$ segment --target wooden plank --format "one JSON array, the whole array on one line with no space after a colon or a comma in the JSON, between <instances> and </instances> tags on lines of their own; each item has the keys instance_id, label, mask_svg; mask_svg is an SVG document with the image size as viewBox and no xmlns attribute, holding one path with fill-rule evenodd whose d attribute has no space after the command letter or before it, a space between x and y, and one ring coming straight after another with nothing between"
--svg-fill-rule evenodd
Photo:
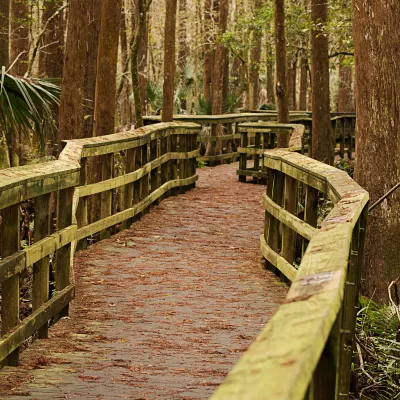
<instances>
[{"instance_id":1,"label":"wooden plank","mask_svg":"<svg viewBox=\"0 0 400 400\"><path fill-rule=\"evenodd\" d=\"M35 311L48 301L49 297L49 264L50 260L47 255L36 262L33 266L33 277L32 300L32 310ZM35 199L34 220L34 234L35 242L38 242L48 236L50 232L50 225L52 222L50 218L50 194L45 194L47 195L40 196ZM38 338L48 338L48 326L47 322L38 330Z\"/></svg>"},{"instance_id":2,"label":"wooden plank","mask_svg":"<svg viewBox=\"0 0 400 400\"><path fill-rule=\"evenodd\" d=\"M74 234L68 242L70 243L64 245L60 248L57 248L55 264L55 285L57 291L61 291L70 284L71 266L71 242L76 238L76 226L71 226L72 222L72 206L74 190L73 188L69 188L60 191L59 193L57 205L57 228L59 237L63 237L60 233L63 229L67 229ZM68 315L68 305L58 314L57 319ZM63 244L62 240L58 241L58 245Z\"/></svg>"},{"instance_id":3,"label":"wooden plank","mask_svg":"<svg viewBox=\"0 0 400 400\"><path fill-rule=\"evenodd\" d=\"M209 156L197 157L197 161L203 162L220 161L224 160L237 158L239 155L238 151L234 153L226 154L222 154L213 156Z\"/></svg>"},{"instance_id":4,"label":"wooden plank","mask_svg":"<svg viewBox=\"0 0 400 400\"><path fill-rule=\"evenodd\" d=\"M236 171L236 174L240 176L242 175L245 176L250 176L260 178L267 178L269 173L261 171L245 170L242 170L240 169Z\"/></svg>"},{"instance_id":5,"label":"wooden plank","mask_svg":"<svg viewBox=\"0 0 400 400\"><path fill-rule=\"evenodd\" d=\"M5 335L0 340L0 360L3 360L14 351L45 324L54 316L67 306L74 298L74 285L69 285L60 292L59 292L29 316L19 323L17 327Z\"/></svg>"},{"instance_id":6,"label":"wooden plank","mask_svg":"<svg viewBox=\"0 0 400 400\"><path fill-rule=\"evenodd\" d=\"M158 198L166 193L171 189L175 187L185 186L190 185L197 181L199 175L196 175L189 178L171 180L147 196L131 208L120 212L82 228L78 229L77 234L77 239L80 240L83 238L119 223L128 218L131 218L140 213L147 208Z\"/></svg>"},{"instance_id":7,"label":"wooden plank","mask_svg":"<svg viewBox=\"0 0 400 400\"><path fill-rule=\"evenodd\" d=\"M125 185L123 195L123 200L122 209L127 209L133 206L133 198L134 186L132 181ZM135 149L128 149L126 153L125 162L125 170L124 177L132 173L135 169L135 156L136 154ZM121 230L126 229L130 227L132 221L126 219L121 225Z\"/></svg>"},{"instance_id":8,"label":"wooden plank","mask_svg":"<svg viewBox=\"0 0 400 400\"><path fill-rule=\"evenodd\" d=\"M85 197L79 198L78 194L76 201L76 206L73 208L77 211L72 215L76 215L76 220L78 227L86 226L88 223L88 199ZM80 187L87 185L88 179L88 159L84 157L81 161L80 181L79 183ZM87 248L87 243L86 239L85 239L77 243L77 250L82 250ZM78 189L76 193L79 193Z\"/></svg>"},{"instance_id":9,"label":"wooden plank","mask_svg":"<svg viewBox=\"0 0 400 400\"><path fill-rule=\"evenodd\" d=\"M247 157L248 159L247 153L243 152L239 152L241 148L246 149L249 143L248 142L248 133L246 132L241 132L241 146L242 147L238 148L238 153L240 154L239 163L239 171L243 171L247 170ZM247 175L238 173L240 182L246 182L246 176Z\"/></svg>"},{"instance_id":10,"label":"wooden plank","mask_svg":"<svg viewBox=\"0 0 400 400\"><path fill-rule=\"evenodd\" d=\"M10 256L6 257L0 261L0 283L1 283L26 269L26 251L20 251ZM1 242L4 243L4 240Z\"/></svg>"},{"instance_id":11,"label":"wooden plank","mask_svg":"<svg viewBox=\"0 0 400 400\"><path fill-rule=\"evenodd\" d=\"M11 270L18 271L21 261L20 256L20 227L19 223L20 219L19 203L6 208L2 211L1 234L1 242L2 258L9 261L12 259L15 263L10 263L7 269L7 277ZM15 274L2 282L2 298L1 317L2 321L1 328L1 335L4 336L19 323L20 314L20 297L19 274ZM4 363L6 365L17 366L19 362L19 353L17 347L13 353L8 353L3 359L8 356ZM14 257L15 253L19 255Z\"/></svg>"},{"instance_id":12,"label":"wooden plank","mask_svg":"<svg viewBox=\"0 0 400 400\"><path fill-rule=\"evenodd\" d=\"M109 154L102 155L102 181L108 180L113 177L114 171L114 154L113 153ZM109 217L112 213L112 190L102 191L101 196L101 219ZM106 229L100 232L100 240L102 240L110 237L111 233L111 229Z\"/></svg>"},{"instance_id":13,"label":"wooden plank","mask_svg":"<svg viewBox=\"0 0 400 400\"><path fill-rule=\"evenodd\" d=\"M287 262L287 261L268 246L265 240L264 235L260 235L260 251L262 256L281 272L292 282L295 278L297 273L297 269L291 264Z\"/></svg>"}]
</instances>

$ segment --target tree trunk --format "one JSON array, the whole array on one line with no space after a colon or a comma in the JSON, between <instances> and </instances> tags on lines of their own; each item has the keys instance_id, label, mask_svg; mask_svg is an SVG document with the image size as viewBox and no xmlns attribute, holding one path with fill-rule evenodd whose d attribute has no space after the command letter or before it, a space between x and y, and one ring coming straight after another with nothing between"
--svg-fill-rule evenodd
<instances>
[{"instance_id":1,"label":"tree trunk","mask_svg":"<svg viewBox=\"0 0 400 400\"><path fill-rule=\"evenodd\" d=\"M145 115L147 111L147 70L148 48L148 39L147 8L145 0L136 0L136 10L142 10L143 15L136 15L136 24L139 28L140 36L138 52L138 63L139 85L141 97L141 109L142 115Z\"/></svg>"},{"instance_id":2,"label":"tree trunk","mask_svg":"<svg viewBox=\"0 0 400 400\"><path fill-rule=\"evenodd\" d=\"M130 91L130 85L128 80L123 77L120 79L123 80L120 101L119 100L120 112L120 124L125 127L130 128L132 123L132 115L130 103L129 99ZM126 13L125 4L123 4L122 9L121 21L120 26L120 35L121 57L122 65L124 70L126 65L129 65L129 56L127 35L126 18Z\"/></svg>"},{"instance_id":3,"label":"tree trunk","mask_svg":"<svg viewBox=\"0 0 400 400\"><path fill-rule=\"evenodd\" d=\"M211 88L212 76L214 61L214 51L211 47L210 43L213 42L213 36L209 34L212 32L212 24L213 0L205 0L204 7L204 39L205 43L203 47L204 49L204 53L203 58L204 62L203 73L203 95L206 100L211 100Z\"/></svg>"},{"instance_id":4,"label":"tree trunk","mask_svg":"<svg viewBox=\"0 0 400 400\"><path fill-rule=\"evenodd\" d=\"M188 54L189 54L187 40L187 10L186 12L187 4L187 0L179 0L179 47L178 60L177 64L181 75L183 77L184 68L187 62Z\"/></svg>"},{"instance_id":5,"label":"tree trunk","mask_svg":"<svg viewBox=\"0 0 400 400\"><path fill-rule=\"evenodd\" d=\"M307 66L308 62L307 58L303 56L300 60L301 60L300 71L300 84L299 105L299 110L304 111L308 110L307 109L307 87L308 83L307 74Z\"/></svg>"},{"instance_id":6,"label":"tree trunk","mask_svg":"<svg viewBox=\"0 0 400 400\"><path fill-rule=\"evenodd\" d=\"M166 14L164 34L165 41L164 44L164 73L163 96L162 119L163 122L173 122L174 100L174 81L176 68L175 55L175 38L176 18L177 0L166 0Z\"/></svg>"},{"instance_id":7,"label":"tree trunk","mask_svg":"<svg viewBox=\"0 0 400 400\"><path fill-rule=\"evenodd\" d=\"M43 39L41 46L43 49L39 54L39 66L40 74L45 77L56 78L62 78L64 53L63 51L64 45L64 30L65 32L64 16L62 12L50 21ZM44 9L42 17L42 27L54 15L59 8L63 6L63 0L45 0L43 4Z\"/></svg>"},{"instance_id":8,"label":"tree trunk","mask_svg":"<svg viewBox=\"0 0 400 400\"><path fill-rule=\"evenodd\" d=\"M9 27L10 19L9 21L10 15L10 0L2 0L0 3L0 62L0 66L4 66L8 68L10 60L9 49Z\"/></svg>"},{"instance_id":9,"label":"tree trunk","mask_svg":"<svg viewBox=\"0 0 400 400\"><path fill-rule=\"evenodd\" d=\"M297 106L296 95L296 84L297 60L295 59L290 63L290 67L288 70L288 88L289 100L288 98L289 105L289 109L292 110L296 110Z\"/></svg>"},{"instance_id":10,"label":"tree trunk","mask_svg":"<svg viewBox=\"0 0 400 400\"><path fill-rule=\"evenodd\" d=\"M94 134L94 108L96 88L97 63L98 57L99 41L101 18L101 4L102 0L87 0L87 7L88 19L86 23L86 39L87 43L85 55L86 55L86 59L84 79L84 102L85 106L84 111L85 119L83 123L84 130L82 135L85 137L92 137Z\"/></svg>"},{"instance_id":11,"label":"tree trunk","mask_svg":"<svg viewBox=\"0 0 400 400\"><path fill-rule=\"evenodd\" d=\"M266 78L267 100L270 105L271 104L275 105L274 81L274 73L273 69L274 65L273 59L272 50L271 46L267 46L267 53L266 74Z\"/></svg>"},{"instance_id":12,"label":"tree trunk","mask_svg":"<svg viewBox=\"0 0 400 400\"><path fill-rule=\"evenodd\" d=\"M348 65L344 65L340 64L339 67L339 78L338 101L338 112L354 112L354 102L352 84L352 67Z\"/></svg>"},{"instance_id":13,"label":"tree trunk","mask_svg":"<svg viewBox=\"0 0 400 400\"><path fill-rule=\"evenodd\" d=\"M393 0L378 2L370 0L353 0L353 32L355 52L357 117L356 156L355 179L369 192L372 204L400 181L400 113L400 92L397 86L400 81L400 33L399 29L400 11L400 2ZM364 256L364 266L362 272L362 293L380 303L388 303L387 287L391 281L397 279L400 274L399 252L400 244L400 192L398 189L380 205L374 209L369 217Z\"/></svg>"},{"instance_id":14,"label":"tree trunk","mask_svg":"<svg viewBox=\"0 0 400 400\"><path fill-rule=\"evenodd\" d=\"M119 32L121 9L121 0L103 0L101 10L101 19L99 39L98 52L96 82L94 118L94 136L101 136L114 133L115 129L116 93L116 80Z\"/></svg>"},{"instance_id":15,"label":"tree trunk","mask_svg":"<svg viewBox=\"0 0 400 400\"><path fill-rule=\"evenodd\" d=\"M13 65L12 72L20 76L23 76L27 70L28 65L29 37L29 26L30 16L28 3L24 0L12 0L11 5L11 43L10 54L11 52L10 62L13 63L18 57L18 61Z\"/></svg>"},{"instance_id":16,"label":"tree trunk","mask_svg":"<svg viewBox=\"0 0 400 400\"><path fill-rule=\"evenodd\" d=\"M274 10L275 32L276 54L276 96L277 100L278 122L281 123L289 123L288 91L287 72L286 46L285 25L285 4L284 0L274 0L275 9ZM278 134L278 147L287 147L289 138L287 134Z\"/></svg>"},{"instance_id":17,"label":"tree trunk","mask_svg":"<svg viewBox=\"0 0 400 400\"><path fill-rule=\"evenodd\" d=\"M311 5L311 18L316 27L311 33L312 55L312 124L313 128L312 141L312 157L318 160L332 165L334 160L335 139L331 128L330 111L329 80L329 65L328 38L323 33L323 26L327 23L328 9L327 3L319 0L312 0Z\"/></svg>"},{"instance_id":18,"label":"tree trunk","mask_svg":"<svg viewBox=\"0 0 400 400\"><path fill-rule=\"evenodd\" d=\"M249 78L248 91L248 97L247 95L248 103L247 108L250 110L254 110L258 109L259 105L259 74L261 54L261 32L259 32L255 29L252 36L252 44L250 56ZM261 6L261 0L255 0L254 7L254 13L257 14Z\"/></svg>"},{"instance_id":19,"label":"tree trunk","mask_svg":"<svg viewBox=\"0 0 400 400\"><path fill-rule=\"evenodd\" d=\"M79 138L83 137L83 109L84 85L86 58L86 32L88 20L87 19L87 0L70 0L68 23L63 74L63 88L61 94L59 121L59 140ZM59 151L61 151L61 143L59 143Z\"/></svg>"}]
</instances>

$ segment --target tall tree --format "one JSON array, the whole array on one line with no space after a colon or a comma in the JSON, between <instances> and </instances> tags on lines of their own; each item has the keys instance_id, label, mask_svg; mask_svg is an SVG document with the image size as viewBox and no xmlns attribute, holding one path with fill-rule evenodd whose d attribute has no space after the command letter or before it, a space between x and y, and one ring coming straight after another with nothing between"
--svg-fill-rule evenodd
<instances>
[{"instance_id":1,"label":"tall tree","mask_svg":"<svg viewBox=\"0 0 400 400\"><path fill-rule=\"evenodd\" d=\"M187 38L187 0L179 0L179 39L179 47L178 60L177 64L180 72L183 77L184 68L188 60L189 51L188 47Z\"/></svg>"},{"instance_id":2,"label":"tall tree","mask_svg":"<svg viewBox=\"0 0 400 400\"><path fill-rule=\"evenodd\" d=\"M41 45L42 50L39 54L39 62L40 72L42 76L54 78L62 78L64 52L63 54L64 44L65 24L63 12L56 14L59 9L63 6L63 0L45 0L43 3L42 26L48 24Z\"/></svg>"},{"instance_id":3,"label":"tall tree","mask_svg":"<svg viewBox=\"0 0 400 400\"><path fill-rule=\"evenodd\" d=\"M266 55L267 59L266 66L266 81L267 99L268 103L273 104L275 104L274 81L274 74L273 67L274 65L272 51L272 47L268 42L267 45L267 51Z\"/></svg>"},{"instance_id":4,"label":"tall tree","mask_svg":"<svg viewBox=\"0 0 400 400\"><path fill-rule=\"evenodd\" d=\"M84 83L86 59L86 34L88 21L87 18L87 0L70 0L69 14L67 32L63 73L63 82L61 95L59 121L59 141L66 139L71 139L83 137L83 115ZM61 143L59 143L59 151L61 151Z\"/></svg>"},{"instance_id":5,"label":"tall tree","mask_svg":"<svg viewBox=\"0 0 400 400\"><path fill-rule=\"evenodd\" d=\"M166 13L164 33L165 40L164 45L164 74L163 95L162 118L162 122L169 122L173 121L174 99L174 87L176 66L175 53L175 36L176 22L177 0L166 0Z\"/></svg>"},{"instance_id":6,"label":"tall tree","mask_svg":"<svg viewBox=\"0 0 400 400\"><path fill-rule=\"evenodd\" d=\"M10 14L10 0L2 0L0 3L0 62L1 66L8 67L9 63L9 28L10 18L9 20Z\"/></svg>"},{"instance_id":7,"label":"tall tree","mask_svg":"<svg viewBox=\"0 0 400 400\"><path fill-rule=\"evenodd\" d=\"M370 0L353 0L353 34L355 51L357 122L355 179L370 193L371 201L374 202L400 181L400 89L400 32L399 28L400 12L400 2L396 0L381 2ZM381 303L388 302L387 288L389 283L400 275L399 251L400 245L400 190L391 195L378 207L373 210L369 218L365 249L362 287L364 294Z\"/></svg>"},{"instance_id":8,"label":"tall tree","mask_svg":"<svg viewBox=\"0 0 400 400\"><path fill-rule=\"evenodd\" d=\"M339 76L338 99L338 112L354 112L354 101L352 83L353 79L352 78L352 73L353 73L351 65L345 65L342 63L340 63L339 68Z\"/></svg>"},{"instance_id":9,"label":"tall tree","mask_svg":"<svg viewBox=\"0 0 400 400\"><path fill-rule=\"evenodd\" d=\"M12 0L11 5L11 33L10 54L11 52L10 60L13 65L12 72L18 75L23 76L27 70L29 53L29 29L30 13L29 4L24 0Z\"/></svg>"},{"instance_id":10,"label":"tall tree","mask_svg":"<svg viewBox=\"0 0 400 400\"><path fill-rule=\"evenodd\" d=\"M213 69L214 61L214 51L211 46L211 44L214 40L213 29L212 25L213 7L213 0L205 0L204 5L204 41L205 43L203 47L204 51L203 56L203 97L208 100L211 100L211 86Z\"/></svg>"},{"instance_id":11,"label":"tall tree","mask_svg":"<svg viewBox=\"0 0 400 400\"><path fill-rule=\"evenodd\" d=\"M115 127L116 95L116 80L119 32L122 0L102 0L100 29L98 49L95 98L94 121L94 136L101 136L114 133Z\"/></svg>"},{"instance_id":12,"label":"tall tree","mask_svg":"<svg viewBox=\"0 0 400 400\"><path fill-rule=\"evenodd\" d=\"M311 15L313 28L311 34L312 56L312 122L313 126L312 145L312 157L318 160L332 165L334 160L334 155L335 139L333 135L331 127L330 112L329 70L329 63L328 40L327 34L324 29L328 19L328 5L327 1L315 0L311 0Z\"/></svg>"},{"instance_id":13,"label":"tall tree","mask_svg":"<svg viewBox=\"0 0 400 400\"><path fill-rule=\"evenodd\" d=\"M275 43L276 47L276 96L277 100L278 122L283 123L289 123L288 91L287 72L286 42L285 27L285 0L274 0ZM278 137L278 147L287 147L289 137L285 134L280 134Z\"/></svg>"},{"instance_id":14,"label":"tall tree","mask_svg":"<svg viewBox=\"0 0 400 400\"><path fill-rule=\"evenodd\" d=\"M300 59L300 83L299 104L299 110L304 111L308 110L307 109L307 87L308 83L307 74L308 61L306 57L303 55Z\"/></svg>"}]
</instances>

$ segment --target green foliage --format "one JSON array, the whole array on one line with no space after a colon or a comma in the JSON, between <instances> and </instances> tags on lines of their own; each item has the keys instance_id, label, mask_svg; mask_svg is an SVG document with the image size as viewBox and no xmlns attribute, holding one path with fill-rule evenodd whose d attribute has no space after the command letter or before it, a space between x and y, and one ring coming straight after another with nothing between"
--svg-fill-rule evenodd
<instances>
[{"instance_id":1,"label":"green foliage","mask_svg":"<svg viewBox=\"0 0 400 400\"><path fill-rule=\"evenodd\" d=\"M224 114L227 113L237 113L239 108L240 108L241 102L241 96L234 92L229 92L228 95L227 99L227 103L223 106L222 110Z\"/></svg>"},{"instance_id":2,"label":"green foliage","mask_svg":"<svg viewBox=\"0 0 400 400\"><path fill-rule=\"evenodd\" d=\"M201 97L199 97L195 108L196 110L196 114L201 115L212 115L212 104L211 100Z\"/></svg>"},{"instance_id":3,"label":"green foliage","mask_svg":"<svg viewBox=\"0 0 400 400\"><path fill-rule=\"evenodd\" d=\"M5 67L2 67L0 79L0 125L5 132L13 132L17 129L27 134L32 130L36 132L42 145L44 141L44 132L53 132L56 128L53 116L53 106L59 104L60 93L61 89L50 80L16 77L5 72Z\"/></svg>"},{"instance_id":4,"label":"green foliage","mask_svg":"<svg viewBox=\"0 0 400 400\"><path fill-rule=\"evenodd\" d=\"M207 165L207 163L202 161L198 161L197 163L197 167L200 168L205 168Z\"/></svg>"},{"instance_id":5,"label":"green foliage","mask_svg":"<svg viewBox=\"0 0 400 400\"><path fill-rule=\"evenodd\" d=\"M358 393L355 394L357 398L368 400L387 400L400 399L400 344L398 335L399 321L397 306L393 304L380 306L369 299L360 297L361 309L358 313L356 331L356 344L354 354L354 359L353 374L357 381Z\"/></svg>"},{"instance_id":6,"label":"green foliage","mask_svg":"<svg viewBox=\"0 0 400 400\"><path fill-rule=\"evenodd\" d=\"M147 98L148 105L151 107L151 111L154 113L159 114L162 107L163 92L162 85L159 83L148 81L147 84L146 88Z\"/></svg>"}]
</instances>

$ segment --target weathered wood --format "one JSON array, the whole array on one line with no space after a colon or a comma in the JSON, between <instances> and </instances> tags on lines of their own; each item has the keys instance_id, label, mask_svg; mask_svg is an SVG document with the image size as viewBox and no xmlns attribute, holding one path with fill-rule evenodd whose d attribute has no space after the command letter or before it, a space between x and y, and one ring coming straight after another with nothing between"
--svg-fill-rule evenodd
<instances>
[{"instance_id":1,"label":"weathered wood","mask_svg":"<svg viewBox=\"0 0 400 400\"><path fill-rule=\"evenodd\" d=\"M125 162L125 174L122 176L126 176L131 173L135 170L135 157L136 153L135 149L129 149L126 151ZM133 183L129 183L124 186L123 199L123 209L127 209L133 206L133 197L134 187ZM131 220L126 220L121 223L121 230L129 228L132 222Z\"/></svg>"},{"instance_id":2,"label":"weathered wood","mask_svg":"<svg viewBox=\"0 0 400 400\"><path fill-rule=\"evenodd\" d=\"M241 171L247 170L247 153L243 152L240 152L239 167ZM246 149L248 145L248 136L247 132L242 132L241 135L241 147L242 149ZM246 175L240 175L239 173L239 181L242 182L246 182Z\"/></svg>"},{"instance_id":3,"label":"weathered wood","mask_svg":"<svg viewBox=\"0 0 400 400\"><path fill-rule=\"evenodd\" d=\"M221 154L213 156L207 156L197 157L197 161L202 162L210 162L226 160L231 159L233 160L236 159L239 155L238 151L233 153L227 154Z\"/></svg>"},{"instance_id":4,"label":"weathered wood","mask_svg":"<svg viewBox=\"0 0 400 400\"><path fill-rule=\"evenodd\" d=\"M114 154L113 153L109 154L102 155L102 181L107 180L113 177L114 167ZM101 219L105 219L112 214L112 191L110 190L108 191L103 191L101 194ZM100 239L102 240L110 237L111 233L111 229L106 229L100 232Z\"/></svg>"},{"instance_id":5,"label":"weathered wood","mask_svg":"<svg viewBox=\"0 0 400 400\"><path fill-rule=\"evenodd\" d=\"M55 276L56 290L61 291L70 284L71 264L71 242L62 247L57 249L55 268ZM59 191L57 206L57 228L59 231L72 225L72 206L74 190L73 188L70 188ZM58 318L68 315L68 305L59 313Z\"/></svg>"},{"instance_id":6,"label":"weathered wood","mask_svg":"<svg viewBox=\"0 0 400 400\"><path fill-rule=\"evenodd\" d=\"M47 302L49 298L49 257L47 256L42 258L33 265L33 277L32 300L32 310L35 311L43 304ZM46 194L38 197L35 199L34 222L34 236L36 243L50 234L50 195ZM38 336L40 338L47 338L48 334L48 326L47 322L39 329Z\"/></svg>"},{"instance_id":7,"label":"weathered wood","mask_svg":"<svg viewBox=\"0 0 400 400\"><path fill-rule=\"evenodd\" d=\"M36 310L29 316L19 323L17 327L0 339L0 360L3 360L13 352L30 337L44 325L54 316L66 307L74 298L74 285L69 285L50 299L49 301Z\"/></svg>"},{"instance_id":8,"label":"weathered wood","mask_svg":"<svg viewBox=\"0 0 400 400\"><path fill-rule=\"evenodd\" d=\"M17 274L3 281L1 286L2 290L1 325L1 335L4 336L19 323L20 301L19 275ZM6 261L9 256L8 260L12 259L14 254L18 252L20 248L20 228L19 223L20 217L19 204L15 204L2 210L1 235L2 241L1 245L2 257ZM17 347L14 352L6 354L3 358L8 357L4 362L5 365L17 366L19 361L19 355ZM18 271L19 262L21 262L19 256L14 265L13 269Z\"/></svg>"},{"instance_id":9,"label":"weathered wood","mask_svg":"<svg viewBox=\"0 0 400 400\"><path fill-rule=\"evenodd\" d=\"M76 219L78 228L84 226L88 224L88 201L86 197L79 198L78 196L78 201L76 211ZM81 163L80 180L79 184L81 187L87 185L88 175L88 163L86 158L81 159ZM82 250L87 248L87 242L86 238L77 243L77 250Z\"/></svg>"}]
</instances>

